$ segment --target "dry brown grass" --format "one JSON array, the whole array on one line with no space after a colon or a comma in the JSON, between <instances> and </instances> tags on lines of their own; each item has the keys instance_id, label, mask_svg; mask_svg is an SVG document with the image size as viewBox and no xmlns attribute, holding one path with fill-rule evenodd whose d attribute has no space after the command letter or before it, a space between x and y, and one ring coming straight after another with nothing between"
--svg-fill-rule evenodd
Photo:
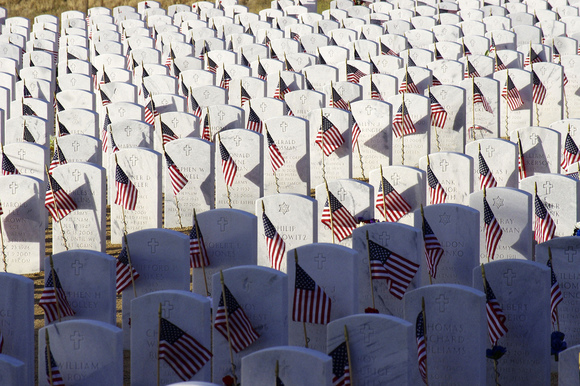
<instances>
[{"instance_id":1,"label":"dry brown grass","mask_svg":"<svg viewBox=\"0 0 580 386\"><path fill-rule=\"evenodd\" d=\"M8 17L20 16L30 19L32 22L36 16L46 14L60 16L61 12L72 10L78 10L84 12L89 8L96 7L106 7L111 9L121 5L127 5L137 7L138 0L60 0L0 0L0 6L6 8L8 12ZM238 3L249 7L250 12L257 13L261 10L270 7L270 0L242 0ZM192 4L187 2L172 0L160 0L161 6L166 9L169 6L175 4ZM321 0L318 5L318 11L321 12L329 7L329 0Z\"/></svg>"}]
</instances>

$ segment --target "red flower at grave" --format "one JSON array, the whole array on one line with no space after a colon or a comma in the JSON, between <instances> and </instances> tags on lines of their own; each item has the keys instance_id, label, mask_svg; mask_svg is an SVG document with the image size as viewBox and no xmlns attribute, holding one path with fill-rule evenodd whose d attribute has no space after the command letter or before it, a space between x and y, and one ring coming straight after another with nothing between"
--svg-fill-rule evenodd
<instances>
[{"instance_id":1,"label":"red flower at grave","mask_svg":"<svg viewBox=\"0 0 580 386\"><path fill-rule=\"evenodd\" d=\"M233 377L229 375L226 376L222 378L222 382L223 382L225 386L235 386L235 382Z\"/></svg>"},{"instance_id":2,"label":"red flower at grave","mask_svg":"<svg viewBox=\"0 0 580 386\"><path fill-rule=\"evenodd\" d=\"M377 314L380 312L376 309L371 307L367 307L365 310L365 314Z\"/></svg>"}]
</instances>

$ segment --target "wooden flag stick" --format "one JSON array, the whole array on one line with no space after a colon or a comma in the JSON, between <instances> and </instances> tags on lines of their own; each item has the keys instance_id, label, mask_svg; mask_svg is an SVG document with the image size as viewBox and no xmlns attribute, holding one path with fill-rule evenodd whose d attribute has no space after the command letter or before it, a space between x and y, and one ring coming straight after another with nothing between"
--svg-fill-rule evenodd
<instances>
[{"instance_id":1,"label":"wooden flag stick","mask_svg":"<svg viewBox=\"0 0 580 386\"><path fill-rule=\"evenodd\" d=\"M509 114L509 105L507 102L507 98L503 98L505 99L504 104L505 102L505 111L506 109L505 116L505 133L508 134ZM504 86L506 90L506 95L507 97L509 78L509 73L507 68L506 71L506 82Z\"/></svg>"},{"instance_id":2,"label":"wooden flag stick","mask_svg":"<svg viewBox=\"0 0 580 386\"><path fill-rule=\"evenodd\" d=\"M275 170L273 170L273 174L275 179L276 189L277 193L281 193L280 192L279 180ZM266 146L270 147L269 146L267 138L268 134L268 131L266 123L263 123L266 139ZM272 160L271 161L272 163Z\"/></svg>"},{"instance_id":3,"label":"wooden flag stick","mask_svg":"<svg viewBox=\"0 0 580 386\"><path fill-rule=\"evenodd\" d=\"M486 188L484 185L483 190L483 198L485 201L486 197ZM488 253L487 255L487 260L488 264L490 261L490 257ZM480 146L479 144L479 151L481 151Z\"/></svg>"},{"instance_id":4,"label":"wooden flag stick","mask_svg":"<svg viewBox=\"0 0 580 386\"><path fill-rule=\"evenodd\" d=\"M227 197L228 201L228 205L230 209L232 208L232 204L230 192L228 183L225 180L225 174L224 176L224 180L226 188ZM219 132L217 133L218 143L221 144L221 138ZM231 155L230 156L231 158ZM223 160L222 161L223 163Z\"/></svg>"},{"instance_id":5,"label":"wooden flag stick","mask_svg":"<svg viewBox=\"0 0 580 386\"><path fill-rule=\"evenodd\" d=\"M264 202L265 201L261 200L262 214L265 214L265 207ZM271 267L269 268L274 268L274 264L272 260L270 260L270 263Z\"/></svg>"},{"instance_id":6,"label":"wooden flag stick","mask_svg":"<svg viewBox=\"0 0 580 386\"><path fill-rule=\"evenodd\" d=\"M53 205L56 213L59 218L58 222L63 240L63 242L64 246L67 251L69 250L62 224L62 218L60 218L60 213L59 213L57 200L54 194L54 190L52 185L51 178L49 171L48 166L45 165L45 170L47 177L48 183L53 196ZM55 220L54 217L53 220Z\"/></svg>"},{"instance_id":7,"label":"wooden flag stick","mask_svg":"<svg viewBox=\"0 0 580 386\"><path fill-rule=\"evenodd\" d=\"M553 271L553 261L552 256L551 247L548 247L548 252L549 260L551 264L551 265ZM559 316L557 312L557 306L556 309L556 315L557 331L560 331Z\"/></svg>"},{"instance_id":8,"label":"wooden flag stick","mask_svg":"<svg viewBox=\"0 0 580 386\"><path fill-rule=\"evenodd\" d=\"M539 116L539 104L533 102L533 104L536 120L536 126L538 126L540 125ZM533 71L533 65L530 59L530 70ZM531 41L530 43L530 50L531 48ZM532 99L536 99L534 98L532 97Z\"/></svg>"},{"instance_id":9,"label":"wooden flag stick","mask_svg":"<svg viewBox=\"0 0 580 386\"><path fill-rule=\"evenodd\" d=\"M472 83L472 131L472 137L475 142L476 138L476 133L475 114L475 104L474 100L475 92L475 77L471 77Z\"/></svg>"},{"instance_id":10,"label":"wooden flag stick","mask_svg":"<svg viewBox=\"0 0 580 386\"><path fill-rule=\"evenodd\" d=\"M183 227L181 214L179 205L179 201L176 193L174 196L175 200L176 208L176 211L177 215L180 229L184 228ZM165 147L165 145L163 139L163 134L161 131L161 139L162 149L164 154L167 154Z\"/></svg>"},{"instance_id":11,"label":"wooden flag stick","mask_svg":"<svg viewBox=\"0 0 580 386\"><path fill-rule=\"evenodd\" d=\"M436 143L438 152L442 151L441 150L440 141L437 129L437 126L432 124L432 118L430 121L430 127L434 130L435 134ZM431 94L430 87L432 86L428 85L428 91L429 95Z\"/></svg>"},{"instance_id":12,"label":"wooden flag stick","mask_svg":"<svg viewBox=\"0 0 580 386\"><path fill-rule=\"evenodd\" d=\"M348 330L346 325L344 325L344 334L347 352L347 356L349 369L350 379L350 385L352 386L354 385L353 378L353 373L354 373L352 365L351 353L350 349L349 338Z\"/></svg>"},{"instance_id":13,"label":"wooden flag stick","mask_svg":"<svg viewBox=\"0 0 580 386\"><path fill-rule=\"evenodd\" d=\"M368 231L366 231L367 251L368 264L369 268L370 280L370 286L371 292L372 306L373 310L375 308L374 289L373 285L372 270L371 258L370 254L369 237Z\"/></svg>"},{"instance_id":14,"label":"wooden flag stick","mask_svg":"<svg viewBox=\"0 0 580 386\"><path fill-rule=\"evenodd\" d=\"M334 245L335 241L334 227L333 214L332 207L330 197L330 193L326 179L324 179L325 187L327 194L328 203L329 207L329 213L331 228L332 238L332 242Z\"/></svg>"},{"instance_id":15,"label":"wooden flag stick","mask_svg":"<svg viewBox=\"0 0 580 386\"><path fill-rule=\"evenodd\" d=\"M484 293L488 294L487 293L487 284L485 271L484 264L481 264L481 269L483 284ZM499 386L499 373L497 369L497 363L498 365L497 359L493 359L494 364L495 382L496 386Z\"/></svg>"},{"instance_id":16,"label":"wooden flag stick","mask_svg":"<svg viewBox=\"0 0 580 386\"><path fill-rule=\"evenodd\" d=\"M53 281L53 286L55 293L55 303L57 311L58 320L60 323L62 316L62 314L60 309L59 298L56 293L57 286L56 285L57 281L55 277L55 274L53 262L53 256L52 253L49 257L50 273L52 277Z\"/></svg>"},{"instance_id":17,"label":"wooden flag stick","mask_svg":"<svg viewBox=\"0 0 580 386\"><path fill-rule=\"evenodd\" d=\"M48 370L49 384L52 386L54 385L53 378L52 369L52 365L51 360L52 354L50 349L50 345L48 329L45 329L45 335L46 351L47 355L45 355L45 360L47 361L46 366Z\"/></svg>"},{"instance_id":18,"label":"wooden flag stick","mask_svg":"<svg viewBox=\"0 0 580 386\"><path fill-rule=\"evenodd\" d=\"M405 123L405 102L404 93L405 92L401 93L402 97L402 105L401 109L402 115L401 121L402 126L401 139L401 165L404 165L405 155L404 151Z\"/></svg>"},{"instance_id":19,"label":"wooden flag stick","mask_svg":"<svg viewBox=\"0 0 580 386\"><path fill-rule=\"evenodd\" d=\"M127 235L127 226L125 213L125 209L123 205L121 205L122 216L123 228L123 239L125 242L125 246L126 248L129 267L129 271L130 273L134 296L137 297L137 293L136 290L132 264L131 260L128 240ZM115 166L118 166L118 161L116 153L115 156Z\"/></svg>"},{"instance_id":20,"label":"wooden flag stick","mask_svg":"<svg viewBox=\"0 0 580 386\"><path fill-rule=\"evenodd\" d=\"M356 144L359 158L359 160L362 178L365 180L366 180L365 174L364 172L364 168L362 154L360 148L359 142L358 139ZM349 110L351 113L352 116L351 102L349 100L348 104ZM352 133L351 131L351 135L352 137ZM354 120L354 115L353 118Z\"/></svg>"},{"instance_id":21,"label":"wooden flag stick","mask_svg":"<svg viewBox=\"0 0 580 386\"><path fill-rule=\"evenodd\" d=\"M421 311L423 316L423 320L424 330L423 328L424 337L425 351L427 352L428 349L427 344L427 327L426 329L427 324L425 306L425 300L423 296L422 298L422 309ZM428 384L428 371L427 373L428 365L427 361L428 359L426 355L425 358L425 377L427 381L427 386Z\"/></svg>"},{"instance_id":22,"label":"wooden flag stick","mask_svg":"<svg viewBox=\"0 0 580 386\"><path fill-rule=\"evenodd\" d=\"M160 377L160 361L159 357L160 345L161 325L162 305L163 304L159 303L158 314L158 324L157 345L157 354L156 358L157 358L156 362L157 378L157 386L161 386Z\"/></svg>"},{"instance_id":23,"label":"wooden flag stick","mask_svg":"<svg viewBox=\"0 0 580 386\"><path fill-rule=\"evenodd\" d=\"M276 360L275 367L275 378L274 386L277 386L278 384L277 379L278 381L279 373L279 364L278 360Z\"/></svg>"},{"instance_id":24,"label":"wooden flag stick","mask_svg":"<svg viewBox=\"0 0 580 386\"><path fill-rule=\"evenodd\" d=\"M388 221L387 219L386 212L386 208L385 189L383 173L382 164L380 166L380 173L381 183L382 193L383 211L383 215L386 223Z\"/></svg>"},{"instance_id":25,"label":"wooden flag stick","mask_svg":"<svg viewBox=\"0 0 580 386\"><path fill-rule=\"evenodd\" d=\"M231 340L231 335L229 323L229 319L225 291L225 284L222 270L220 270L220 281L222 289L222 300L224 304L224 311L226 324L227 336L229 351L232 374L234 380L234 384L237 385L236 367L234 362L233 351Z\"/></svg>"},{"instance_id":26,"label":"wooden flag stick","mask_svg":"<svg viewBox=\"0 0 580 386\"><path fill-rule=\"evenodd\" d=\"M206 297L210 295L208 288L208 284L206 274L205 267L205 263L203 255L201 251L204 250L208 251L205 248L205 244L201 234L201 229L200 231L195 208L193 213L194 217L194 225L196 228L199 245L200 251L200 262L202 267L202 271L204 279L205 289L206 293Z\"/></svg>"},{"instance_id":27,"label":"wooden flag stick","mask_svg":"<svg viewBox=\"0 0 580 386\"><path fill-rule=\"evenodd\" d=\"M309 340L307 334L306 326L306 322L304 320L302 321L303 327L304 336L305 344L305 348L308 348L308 344ZM298 266L298 260L297 249L294 249L295 261L296 266Z\"/></svg>"},{"instance_id":28,"label":"wooden flag stick","mask_svg":"<svg viewBox=\"0 0 580 386\"><path fill-rule=\"evenodd\" d=\"M420 208L422 219L422 229L424 232L425 226L425 222L424 209L422 204L420 204ZM432 284L432 278L431 273L428 269L429 281L429 283ZM427 157L428 163L429 165L429 157Z\"/></svg>"}]
</instances>

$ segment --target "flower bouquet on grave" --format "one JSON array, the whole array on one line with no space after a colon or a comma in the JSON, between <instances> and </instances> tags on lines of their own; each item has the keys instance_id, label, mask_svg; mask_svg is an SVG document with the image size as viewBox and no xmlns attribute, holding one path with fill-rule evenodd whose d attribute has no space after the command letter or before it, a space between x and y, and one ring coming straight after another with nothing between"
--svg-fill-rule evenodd
<instances>
[{"instance_id":1,"label":"flower bouquet on grave","mask_svg":"<svg viewBox=\"0 0 580 386\"><path fill-rule=\"evenodd\" d=\"M559 361L559 353L563 351L567 348L567 342L563 339L565 338L565 334L559 331L553 331L551 334L551 355L555 355L555 361Z\"/></svg>"}]
</instances>

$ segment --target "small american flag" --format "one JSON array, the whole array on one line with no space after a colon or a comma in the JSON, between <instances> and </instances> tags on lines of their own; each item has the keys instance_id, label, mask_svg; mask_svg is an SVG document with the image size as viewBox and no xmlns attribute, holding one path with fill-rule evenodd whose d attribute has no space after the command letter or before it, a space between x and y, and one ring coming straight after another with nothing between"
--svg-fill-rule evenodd
<instances>
[{"instance_id":1,"label":"small american flag","mask_svg":"<svg viewBox=\"0 0 580 386\"><path fill-rule=\"evenodd\" d=\"M108 127L111 123L108 112L107 112L105 116L103 125L102 130L102 148L105 153L108 149Z\"/></svg>"},{"instance_id":2,"label":"small american flag","mask_svg":"<svg viewBox=\"0 0 580 386\"><path fill-rule=\"evenodd\" d=\"M444 59L444 58L438 49L437 50L436 44L434 44L433 53L435 57L436 60L440 60Z\"/></svg>"},{"instance_id":3,"label":"small american flag","mask_svg":"<svg viewBox=\"0 0 580 386\"><path fill-rule=\"evenodd\" d=\"M14 165L5 153L2 153L2 175L6 176L7 175L13 175L20 174Z\"/></svg>"},{"instance_id":4,"label":"small american flag","mask_svg":"<svg viewBox=\"0 0 580 386\"><path fill-rule=\"evenodd\" d=\"M120 205L127 210L135 210L137 202L138 192L136 187L132 183L126 174L118 164L116 166L115 184L117 192L116 191L115 204Z\"/></svg>"},{"instance_id":5,"label":"small american flag","mask_svg":"<svg viewBox=\"0 0 580 386\"><path fill-rule=\"evenodd\" d=\"M416 129L407 108L403 102L399 108L392 123L392 128L394 133L397 138L415 133Z\"/></svg>"},{"instance_id":6,"label":"small american flag","mask_svg":"<svg viewBox=\"0 0 580 386\"><path fill-rule=\"evenodd\" d=\"M347 81L350 82L359 84L361 78L367 75L353 65L348 64L346 65Z\"/></svg>"},{"instance_id":7,"label":"small american flag","mask_svg":"<svg viewBox=\"0 0 580 386\"><path fill-rule=\"evenodd\" d=\"M69 131L64 124L59 121L58 120L59 132L59 136L71 135Z\"/></svg>"},{"instance_id":8,"label":"small american flag","mask_svg":"<svg viewBox=\"0 0 580 386\"><path fill-rule=\"evenodd\" d=\"M229 90L229 85L232 78L231 77L224 67L224 68L220 84L220 87L225 89L228 90Z\"/></svg>"},{"instance_id":9,"label":"small american flag","mask_svg":"<svg viewBox=\"0 0 580 386\"><path fill-rule=\"evenodd\" d=\"M270 52L270 58L273 59L278 60L278 57L273 47L271 45L269 46Z\"/></svg>"},{"instance_id":10,"label":"small american flag","mask_svg":"<svg viewBox=\"0 0 580 386\"><path fill-rule=\"evenodd\" d=\"M369 61L371 66L371 74L380 74L380 71L373 60L369 57Z\"/></svg>"},{"instance_id":11,"label":"small american flag","mask_svg":"<svg viewBox=\"0 0 580 386\"><path fill-rule=\"evenodd\" d=\"M524 103L518 90L515 85L511 79L508 74L507 80L502 90L501 96L505 99L507 104L512 111L517 109L524 105Z\"/></svg>"},{"instance_id":12,"label":"small american flag","mask_svg":"<svg viewBox=\"0 0 580 386\"><path fill-rule=\"evenodd\" d=\"M230 154L221 141L219 145L221 158L222 168L223 173L226 185L232 186L237 172L237 166Z\"/></svg>"},{"instance_id":13,"label":"small american flag","mask_svg":"<svg viewBox=\"0 0 580 386\"><path fill-rule=\"evenodd\" d=\"M417 87L412 79L410 75L407 71L400 85L398 92L399 94L407 92L412 93L419 94L419 91Z\"/></svg>"},{"instance_id":14,"label":"small american flag","mask_svg":"<svg viewBox=\"0 0 580 386\"><path fill-rule=\"evenodd\" d=\"M163 143L164 146L168 143L179 138L168 125L161 121L161 127Z\"/></svg>"},{"instance_id":15,"label":"small american flag","mask_svg":"<svg viewBox=\"0 0 580 386\"><path fill-rule=\"evenodd\" d=\"M143 87L144 96L145 100L144 105L145 103L144 110L145 122L151 125L154 125L155 121L154 116L155 118L155 108L150 94L144 84L143 83L142 89Z\"/></svg>"},{"instance_id":16,"label":"small american flag","mask_svg":"<svg viewBox=\"0 0 580 386\"><path fill-rule=\"evenodd\" d=\"M77 209L77 205L73 199L67 194L53 177L49 173L49 182L47 186L45 198L45 206L50 213L54 220L58 222L72 212Z\"/></svg>"},{"instance_id":17,"label":"small american flag","mask_svg":"<svg viewBox=\"0 0 580 386\"><path fill-rule=\"evenodd\" d=\"M544 102L546 95L546 89L545 87L534 70L532 68L532 76L533 82L532 86L533 98L533 102L537 104L542 105Z\"/></svg>"},{"instance_id":18,"label":"small american flag","mask_svg":"<svg viewBox=\"0 0 580 386\"><path fill-rule=\"evenodd\" d=\"M358 124L354 116L354 114L352 117L353 121L352 130L351 128L352 144L352 149L353 153L357 144L359 136L360 136L361 132L360 126Z\"/></svg>"},{"instance_id":19,"label":"small american flag","mask_svg":"<svg viewBox=\"0 0 580 386\"><path fill-rule=\"evenodd\" d=\"M191 256L190 265L193 268L199 268L209 266L210 262L201 231L198 227L195 221L189 234L190 246L190 258Z\"/></svg>"},{"instance_id":20,"label":"small american flag","mask_svg":"<svg viewBox=\"0 0 580 386\"><path fill-rule=\"evenodd\" d=\"M487 100L478 86L474 82L473 87L473 103L481 103L486 112L493 113L492 107L491 106L488 102Z\"/></svg>"},{"instance_id":21,"label":"small american flag","mask_svg":"<svg viewBox=\"0 0 580 386\"><path fill-rule=\"evenodd\" d=\"M419 268L419 265L384 247L369 240L369 251L371 258L371 271L372 279L385 278L388 284L390 293L398 299L402 299L408 287ZM384 266L384 270L378 268L378 264L377 260ZM375 268L373 273L373 264Z\"/></svg>"},{"instance_id":22,"label":"small american flag","mask_svg":"<svg viewBox=\"0 0 580 386\"><path fill-rule=\"evenodd\" d=\"M399 56L399 55L385 44L381 42L380 44L381 48L381 55L388 55L395 56Z\"/></svg>"},{"instance_id":23,"label":"small american flag","mask_svg":"<svg viewBox=\"0 0 580 386\"><path fill-rule=\"evenodd\" d=\"M111 150L113 154L119 151L120 150L116 144L115 140L114 139L113 133L111 130L109 134L110 135L111 145Z\"/></svg>"},{"instance_id":24,"label":"small american flag","mask_svg":"<svg viewBox=\"0 0 580 386\"><path fill-rule=\"evenodd\" d=\"M316 136L315 143L318 144L323 151L326 156L329 156L345 142L343 137L339 130L329 119L322 115L322 124Z\"/></svg>"},{"instance_id":25,"label":"small american flag","mask_svg":"<svg viewBox=\"0 0 580 386\"><path fill-rule=\"evenodd\" d=\"M272 168L274 172L284 165L285 160L276 144L271 136L269 132L267 132L267 136L268 148Z\"/></svg>"},{"instance_id":26,"label":"small american flag","mask_svg":"<svg viewBox=\"0 0 580 386\"><path fill-rule=\"evenodd\" d=\"M442 82L434 75L432 75L432 86L438 86L442 85Z\"/></svg>"},{"instance_id":27,"label":"small american flag","mask_svg":"<svg viewBox=\"0 0 580 386\"><path fill-rule=\"evenodd\" d=\"M220 294L220 299L216 315L214 326L227 340L228 336L227 324L229 324L229 332L232 349L237 353L243 350L252 344L259 338L259 334L253 328L245 312L231 293L227 286L224 285L224 290L226 302L224 308L224 295ZM227 309L227 320L226 317L226 307Z\"/></svg>"},{"instance_id":28,"label":"small american flag","mask_svg":"<svg viewBox=\"0 0 580 386\"><path fill-rule=\"evenodd\" d=\"M337 44L332 35L331 33L330 41L329 39L328 46L337 46Z\"/></svg>"},{"instance_id":29,"label":"small american flag","mask_svg":"<svg viewBox=\"0 0 580 386\"><path fill-rule=\"evenodd\" d=\"M173 62L175 58L175 55L170 45L168 56L167 54L167 56L165 60L165 66L168 67L169 71L171 70Z\"/></svg>"},{"instance_id":30,"label":"small american flag","mask_svg":"<svg viewBox=\"0 0 580 386\"><path fill-rule=\"evenodd\" d=\"M23 86L23 97L26 98L33 98L33 96L30 91L28 87L27 87L25 83Z\"/></svg>"},{"instance_id":31,"label":"small american flag","mask_svg":"<svg viewBox=\"0 0 580 386\"><path fill-rule=\"evenodd\" d=\"M293 67L287 58L285 56L284 60L285 66L286 71L290 71L295 72L294 68Z\"/></svg>"},{"instance_id":32,"label":"small american flag","mask_svg":"<svg viewBox=\"0 0 580 386\"><path fill-rule=\"evenodd\" d=\"M356 228L356 221L352 215L331 192L327 192L330 200L330 206L327 198L322 214L321 222L329 228L333 228L334 234L339 242L351 235L353 230ZM332 224L330 223L332 218Z\"/></svg>"},{"instance_id":33,"label":"small american flag","mask_svg":"<svg viewBox=\"0 0 580 386\"><path fill-rule=\"evenodd\" d=\"M570 135L570 133L567 133L565 141L565 145L563 150L562 157L561 167L566 170L571 165L575 163L580 161L580 154L579 149L575 142Z\"/></svg>"},{"instance_id":34,"label":"small american flag","mask_svg":"<svg viewBox=\"0 0 580 386\"><path fill-rule=\"evenodd\" d=\"M158 358L165 361L183 381L189 380L212 358L212 353L198 341L174 324L164 318L160 318L160 330L159 341Z\"/></svg>"},{"instance_id":35,"label":"small american flag","mask_svg":"<svg viewBox=\"0 0 580 386\"><path fill-rule=\"evenodd\" d=\"M377 100L381 100L382 101L383 99L379 90L375 83L371 80L371 99Z\"/></svg>"},{"instance_id":36,"label":"small american flag","mask_svg":"<svg viewBox=\"0 0 580 386\"><path fill-rule=\"evenodd\" d=\"M535 231L534 238L537 242L539 244L552 239L554 236L556 226L551 216L547 210L543 202L536 193L534 201L535 213Z\"/></svg>"},{"instance_id":37,"label":"small american flag","mask_svg":"<svg viewBox=\"0 0 580 386\"><path fill-rule=\"evenodd\" d=\"M45 360L47 381L49 385L54 386L63 386L65 385L59 368L48 345L45 348Z\"/></svg>"},{"instance_id":38,"label":"small american flag","mask_svg":"<svg viewBox=\"0 0 580 386\"><path fill-rule=\"evenodd\" d=\"M169 155L169 154L165 153L165 156L170 178L171 183L174 195L177 195L185 186L188 182L188 180L181 172L177 166Z\"/></svg>"},{"instance_id":39,"label":"small american flag","mask_svg":"<svg viewBox=\"0 0 580 386\"><path fill-rule=\"evenodd\" d=\"M532 63L538 63L543 61L541 58L531 46L530 47L529 53L528 55L525 59L524 63L524 67L529 65Z\"/></svg>"},{"instance_id":40,"label":"small american flag","mask_svg":"<svg viewBox=\"0 0 580 386\"><path fill-rule=\"evenodd\" d=\"M307 90L312 90L314 91L315 89L311 82L308 79L306 75L306 73L304 78L305 82L305 85Z\"/></svg>"},{"instance_id":41,"label":"small american flag","mask_svg":"<svg viewBox=\"0 0 580 386\"><path fill-rule=\"evenodd\" d=\"M59 145L56 143L54 148L54 152L50 165L49 169L49 173L52 173L53 169L61 165L67 164L67 161Z\"/></svg>"},{"instance_id":42,"label":"small american flag","mask_svg":"<svg viewBox=\"0 0 580 386\"><path fill-rule=\"evenodd\" d=\"M492 53L496 52L496 45L493 36L493 34L490 38L490 45L488 51L488 53Z\"/></svg>"},{"instance_id":43,"label":"small american flag","mask_svg":"<svg viewBox=\"0 0 580 386\"><path fill-rule=\"evenodd\" d=\"M480 190L482 190L485 188L492 188L497 186L497 183L483 156L479 150L478 157L478 161L479 165L478 170Z\"/></svg>"},{"instance_id":44,"label":"small american flag","mask_svg":"<svg viewBox=\"0 0 580 386\"><path fill-rule=\"evenodd\" d=\"M349 108L348 104L335 89L334 86L331 86L331 104L330 102L331 107L333 107L345 110L349 110Z\"/></svg>"},{"instance_id":45,"label":"small american flag","mask_svg":"<svg viewBox=\"0 0 580 386\"><path fill-rule=\"evenodd\" d=\"M22 115L25 116L37 116L37 115L33 109L27 104L23 103L22 106Z\"/></svg>"},{"instance_id":46,"label":"small american flag","mask_svg":"<svg viewBox=\"0 0 580 386\"><path fill-rule=\"evenodd\" d=\"M211 135L210 116L209 111L207 111L205 116L204 119L202 134L202 139L204 139L211 142Z\"/></svg>"},{"instance_id":47,"label":"small american flag","mask_svg":"<svg viewBox=\"0 0 580 386\"><path fill-rule=\"evenodd\" d=\"M247 124L246 129L260 133L262 133L263 126L263 122L262 121L253 108L250 105L249 110L249 112Z\"/></svg>"},{"instance_id":48,"label":"small american flag","mask_svg":"<svg viewBox=\"0 0 580 386\"><path fill-rule=\"evenodd\" d=\"M202 114L202 112L201 108L199 104L193 95L192 96L190 92L189 101L190 99L190 109L191 113L199 118L201 118Z\"/></svg>"},{"instance_id":49,"label":"small american flag","mask_svg":"<svg viewBox=\"0 0 580 386\"><path fill-rule=\"evenodd\" d=\"M349 366L347 345L344 341L328 354L332 359L333 386L342 386L351 385L350 372Z\"/></svg>"},{"instance_id":50,"label":"small american flag","mask_svg":"<svg viewBox=\"0 0 580 386\"><path fill-rule=\"evenodd\" d=\"M448 115L446 111L442 105L438 101L433 94L429 90L429 95L431 106L431 124L438 127L443 128L445 124Z\"/></svg>"},{"instance_id":51,"label":"small american flag","mask_svg":"<svg viewBox=\"0 0 580 386\"><path fill-rule=\"evenodd\" d=\"M291 92L291 91L285 82L282 77L279 77L279 81L276 89L274 93L274 98L276 99L283 100L285 96L285 94Z\"/></svg>"},{"instance_id":52,"label":"small american flag","mask_svg":"<svg viewBox=\"0 0 580 386\"><path fill-rule=\"evenodd\" d=\"M251 97L242 84L241 89L240 97L241 99L241 106L243 107L245 103L249 101L251 98Z\"/></svg>"},{"instance_id":53,"label":"small american flag","mask_svg":"<svg viewBox=\"0 0 580 386\"><path fill-rule=\"evenodd\" d=\"M375 203L375 206L379 212L383 215L386 221L395 222L411 211L411 207L408 203L393 187L386 178L383 177L378 192Z\"/></svg>"},{"instance_id":54,"label":"small american flag","mask_svg":"<svg viewBox=\"0 0 580 386\"><path fill-rule=\"evenodd\" d=\"M102 101L102 105L105 106L109 105L111 102L110 98L109 98L105 92L101 89L100 92L101 99Z\"/></svg>"},{"instance_id":55,"label":"small american flag","mask_svg":"<svg viewBox=\"0 0 580 386\"><path fill-rule=\"evenodd\" d=\"M300 41L300 36L297 32L291 31L290 32L290 38L296 40L296 41Z\"/></svg>"},{"instance_id":56,"label":"small american flag","mask_svg":"<svg viewBox=\"0 0 580 386\"><path fill-rule=\"evenodd\" d=\"M438 204L445 203L447 195L444 189L439 182L437 178L431 169L430 165L427 165L427 172L429 192L430 200L430 204Z\"/></svg>"},{"instance_id":57,"label":"small american flag","mask_svg":"<svg viewBox=\"0 0 580 386\"><path fill-rule=\"evenodd\" d=\"M425 334L425 329L423 313L421 310L418 315L416 321L416 337L417 349L418 367L423 381L426 385L428 384L427 373L427 354Z\"/></svg>"},{"instance_id":58,"label":"small american flag","mask_svg":"<svg viewBox=\"0 0 580 386\"><path fill-rule=\"evenodd\" d=\"M556 323L557 319L558 319L557 310L558 305L563 301L563 296L556 277L552 264L552 260L550 258L547 262L547 266L550 268L551 274L551 317L552 323Z\"/></svg>"},{"instance_id":59,"label":"small american flag","mask_svg":"<svg viewBox=\"0 0 580 386\"><path fill-rule=\"evenodd\" d=\"M433 278L436 278L437 271L439 262L440 262L444 254L444 251L440 243L429 224L425 218L423 218L423 224L422 226L424 243L426 260L430 276Z\"/></svg>"},{"instance_id":60,"label":"small american flag","mask_svg":"<svg viewBox=\"0 0 580 386\"><path fill-rule=\"evenodd\" d=\"M490 207L485 196L483 197L484 215L484 219L486 234L485 232L486 240L486 251L488 258L492 260L494 259L497 246L503 234L503 232Z\"/></svg>"},{"instance_id":61,"label":"small american flag","mask_svg":"<svg viewBox=\"0 0 580 386\"><path fill-rule=\"evenodd\" d=\"M519 135L518 137L518 170L520 177L520 181L527 177L529 173L526 173L526 162L524 159L524 151L522 148L522 140L521 142Z\"/></svg>"},{"instance_id":62,"label":"small american flag","mask_svg":"<svg viewBox=\"0 0 580 386\"><path fill-rule=\"evenodd\" d=\"M75 312L71 307L67 299L66 294L61 285L57 272L51 269L45 283L44 289L39 302L39 306L44 310L48 323L50 323L63 317L74 316Z\"/></svg>"},{"instance_id":63,"label":"small american flag","mask_svg":"<svg viewBox=\"0 0 580 386\"><path fill-rule=\"evenodd\" d=\"M268 248L268 254L270 262L271 267L277 270L281 270L283 258L285 254L286 249L285 242L264 212L262 216L265 235L266 239L266 243Z\"/></svg>"},{"instance_id":64,"label":"small american flag","mask_svg":"<svg viewBox=\"0 0 580 386\"><path fill-rule=\"evenodd\" d=\"M298 263L296 263L295 289L294 294L292 318L293 321L320 324L326 324L330 322L331 304L331 300L321 287L317 285L315 281L308 275Z\"/></svg>"},{"instance_id":65,"label":"small american flag","mask_svg":"<svg viewBox=\"0 0 580 386\"><path fill-rule=\"evenodd\" d=\"M211 72L215 74L217 72L217 68L218 66L216 62L209 57L209 54L207 57L207 71Z\"/></svg>"},{"instance_id":66,"label":"small american flag","mask_svg":"<svg viewBox=\"0 0 580 386\"><path fill-rule=\"evenodd\" d=\"M325 65L327 64L323 56L320 52L319 50L318 52L318 56L317 61L318 59L318 64L321 64Z\"/></svg>"},{"instance_id":67,"label":"small american flag","mask_svg":"<svg viewBox=\"0 0 580 386\"><path fill-rule=\"evenodd\" d=\"M498 340L507 333L508 330L505 324L507 318L506 317L487 279L485 279L486 301L486 307L488 330L489 336L492 346L496 345Z\"/></svg>"},{"instance_id":68,"label":"small american flag","mask_svg":"<svg viewBox=\"0 0 580 386\"><path fill-rule=\"evenodd\" d=\"M258 64L258 78L263 80L267 80L267 73L265 69L262 65L260 61Z\"/></svg>"},{"instance_id":69,"label":"small american flag","mask_svg":"<svg viewBox=\"0 0 580 386\"><path fill-rule=\"evenodd\" d=\"M123 292L128 286L132 284L131 274L134 281L140 276L135 267L129 264L129 258L126 247L123 247L116 260L116 292L119 294Z\"/></svg>"},{"instance_id":70,"label":"small american flag","mask_svg":"<svg viewBox=\"0 0 580 386\"><path fill-rule=\"evenodd\" d=\"M464 74L464 79L472 78L476 77L480 77L479 73L477 71L473 65L468 61L467 60L466 67Z\"/></svg>"}]
</instances>

